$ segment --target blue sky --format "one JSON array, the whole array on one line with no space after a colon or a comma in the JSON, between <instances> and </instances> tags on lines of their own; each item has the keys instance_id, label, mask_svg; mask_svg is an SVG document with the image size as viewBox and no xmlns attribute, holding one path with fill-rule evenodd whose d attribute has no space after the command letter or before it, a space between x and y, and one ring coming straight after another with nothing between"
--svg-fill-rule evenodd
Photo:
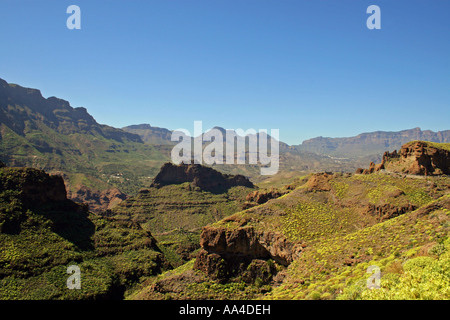
<instances>
[{"instance_id":1,"label":"blue sky","mask_svg":"<svg viewBox=\"0 0 450 320\"><path fill-rule=\"evenodd\" d=\"M42 1L0 0L0 77L9 82L40 89L45 97L56 96L69 101L73 107L85 106L98 122L118 127L142 123L173 129L182 128L193 130L193 120L202 120L205 129L218 125L229 129L280 129L280 139L292 145L317 136L344 137L377 130L392 131L419 127L436 131L450 129L450 1L438 0L405 1L357 0L184 0L132 1L64 0ZM376 3L381 9L381 30L370 30L366 27L367 7ZM73 3L81 8L81 30L66 29L67 7Z\"/></svg>"}]
</instances>

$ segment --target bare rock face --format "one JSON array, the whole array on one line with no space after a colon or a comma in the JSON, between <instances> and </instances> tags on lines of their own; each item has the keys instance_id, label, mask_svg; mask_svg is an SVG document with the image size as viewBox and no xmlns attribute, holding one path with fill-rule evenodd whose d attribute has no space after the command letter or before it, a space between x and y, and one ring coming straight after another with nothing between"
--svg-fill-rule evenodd
<instances>
[{"instance_id":1,"label":"bare rock face","mask_svg":"<svg viewBox=\"0 0 450 320\"><path fill-rule=\"evenodd\" d=\"M392 172L416 175L435 175L450 174L450 151L445 148L441 148L439 144L422 141L414 141L403 145L399 152L395 151L391 153L386 151L383 155L382 162L379 164L370 163L369 169L357 169L355 173L360 174L370 174L384 169L388 171Z\"/></svg>"},{"instance_id":2,"label":"bare rock face","mask_svg":"<svg viewBox=\"0 0 450 320\"><path fill-rule=\"evenodd\" d=\"M249 226L239 227L235 229L229 229L222 227L214 227L208 226L203 228L200 243L202 249L197 257L194 268L203 271L211 277L217 279L225 279L238 274L244 274L250 264L262 265L266 261L274 261L279 264L286 266L299 256L302 249L301 245L289 241L283 236L274 232L258 231ZM264 267L270 269L270 263ZM271 274L275 274L275 270L271 270Z\"/></svg>"},{"instance_id":3,"label":"bare rock face","mask_svg":"<svg viewBox=\"0 0 450 320\"><path fill-rule=\"evenodd\" d=\"M400 151L400 161L410 165L406 168L405 172L410 174L423 175L431 175L450 174L450 151L448 150L437 148L425 142L418 141L418 142L403 145Z\"/></svg>"},{"instance_id":4,"label":"bare rock face","mask_svg":"<svg viewBox=\"0 0 450 320\"><path fill-rule=\"evenodd\" d=\"M165 163L151 185L153 187L160 187L171 184L180 184L186 182L190 182L194 186L201 188L203 190L214 192L221 192L235 186L244 186L252 188L254 187L253 183L251 182L245 177L241 175L229 175L223 174L209 167L207 167L197 164L185 164L175 165L171 163Z\"/></svg>"},{"instance_id":5,"label":"bare rock face","mask_svg":"<svg viewBox=\"0 0 450 320\"><path fill-rule=\"evenodd\" d=\"M106 190L100 191L92 190L84 186L79 186L75 192L69 192L68 196L71 200L76 202L85 203L89 205L89 209L94 212L102 212L110 209L127 198L127 195L123 193L117 188L111 188Z\"/></svg>"}]
</instances>

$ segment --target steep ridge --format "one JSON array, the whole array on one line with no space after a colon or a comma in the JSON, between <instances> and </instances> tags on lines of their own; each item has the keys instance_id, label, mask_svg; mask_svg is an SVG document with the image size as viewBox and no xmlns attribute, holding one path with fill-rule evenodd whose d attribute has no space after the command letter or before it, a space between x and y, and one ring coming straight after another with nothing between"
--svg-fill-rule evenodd
<instances>
[{"instance_id":1,"label":"steep ridge","mask_svg":"<svg viewBox=\"0 0 450 320\"><path fill-rule=\"evenodd\" d=\"M40 123L44 124L48 127L58 132L66 135L75 133L92 134L98 134L107 139L111 139L120 142L128 141L137 142L142 142L139 136L105 125L98 124L92 116L88 114L86 109L82 107L76 108L72 108L68 101L54 97L44 98L39 90L22 87L18 85L10 84L0 78L0 104L1 108L0 117L0 121L18 134L23 136L33 129L37 129Z\"/></svg>"}]
</instances>

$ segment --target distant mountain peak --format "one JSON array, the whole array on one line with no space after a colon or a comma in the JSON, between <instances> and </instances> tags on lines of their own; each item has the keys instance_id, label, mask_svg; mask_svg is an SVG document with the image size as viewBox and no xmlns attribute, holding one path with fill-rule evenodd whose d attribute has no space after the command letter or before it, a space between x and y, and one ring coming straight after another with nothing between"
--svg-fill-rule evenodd
<instances>
[{"instance_id":1,"label":"distant mountain peak","mask_svg":"<svg viewBox=\"0 0 450 320\"><path fill-rule=\"evenodd\" d=\"M130 125L123 128L134 129L144 130L146 129L150 129L154 128L149 124L145 123L141 124L133 125Z\"/></svg>"},{"instance_id":2,"label":"distant mountain peak","mask_svg":"<svg viewBox=\"0 0 450 320\"><path fill-rule=\"evenodd\" d=\"M446 143L450 142L450 130L447 130L435 132L430 130L423 130L419 127L398 131L379 131L362 133L352 137L333 138L327 137L318 137L303 141L304 142L300 145L294 147L301 151L306 151L328 156L357 157L361 155L381 154L385 151L391 151L400 149L402 145L410 141L417 140L422 140L440 143Z\"/></svg>"}]
</instances>

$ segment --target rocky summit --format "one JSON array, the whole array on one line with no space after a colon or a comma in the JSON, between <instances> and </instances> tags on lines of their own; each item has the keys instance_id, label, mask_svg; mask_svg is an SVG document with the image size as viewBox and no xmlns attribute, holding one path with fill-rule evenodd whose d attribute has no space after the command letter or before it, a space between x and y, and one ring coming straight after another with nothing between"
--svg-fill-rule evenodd
<instances>
[{"instance_id":1,"label":"rocky summit","mask_svg":"<svg viewBox=\"0 0 450 320\"><path fill-rule=\"evenodd\" d=\"M198 187L203 190L214 192L220 192L236 186L244 186L250 188L254 187L253 183L247 178L242 175L235 175L223 174L211 168L197 164L185 164L175 165L171 163L165 163L160 171L156 176L151 186L154 187L159 187L171 184L180 184L186 182L190 182L193 186Z\"/></svg>"}]
</instances>

